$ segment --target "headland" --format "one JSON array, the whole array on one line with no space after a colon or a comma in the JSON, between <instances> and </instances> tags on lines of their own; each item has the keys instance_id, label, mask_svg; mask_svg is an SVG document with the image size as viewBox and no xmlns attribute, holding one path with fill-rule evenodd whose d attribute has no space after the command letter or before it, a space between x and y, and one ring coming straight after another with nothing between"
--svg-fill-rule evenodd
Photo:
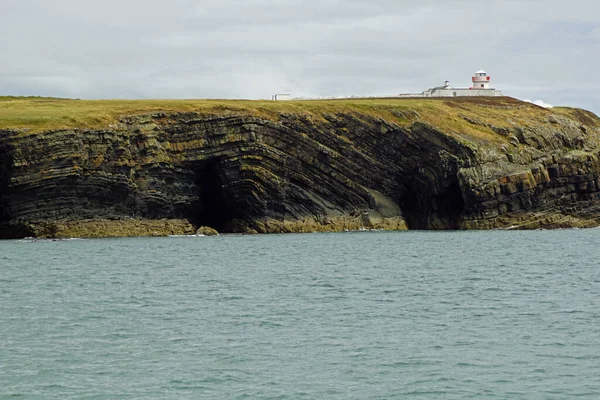
<instances>
[{"instance_id":1,"label":"headland","mask_svg":"<svg viewBox=\"0 0 600 400\"><path fill-rule=\"evenodd\" d=\"M212 227L220 232L259 233L334 231L365 229L527 229L600 226L600 119L591 112L569 108L546 109L508 97L481 97L356 99L319 101L125 100L90 101L43 98L0 97L0 238L39 237L90 237L189 234L202 227Z\"/></svg>"}]
</instances>

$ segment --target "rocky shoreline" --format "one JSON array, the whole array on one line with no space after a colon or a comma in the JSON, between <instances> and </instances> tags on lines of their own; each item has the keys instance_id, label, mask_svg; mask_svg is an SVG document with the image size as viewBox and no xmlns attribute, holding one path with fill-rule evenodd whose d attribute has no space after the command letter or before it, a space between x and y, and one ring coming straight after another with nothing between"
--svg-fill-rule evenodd
<instances>
[{"instance_id":1,"label":"rocky shoreline","mask_svg":"<svg viewBox=\"0 0 600 400\"><path fill-rule=\"evenodd\" d=\"M574 109L545 109L509 98L380 102L328 102L322 111L312 105L310 110L268 111L260 109L177 111L125 114L103 128L52 129L33 132L0 125L0 238L150 236L191 234L204 225L220 232L247 233L317 232L368 229L541 229L600 226L600 119L590 112Z\"/></svg>"}]
</instances>

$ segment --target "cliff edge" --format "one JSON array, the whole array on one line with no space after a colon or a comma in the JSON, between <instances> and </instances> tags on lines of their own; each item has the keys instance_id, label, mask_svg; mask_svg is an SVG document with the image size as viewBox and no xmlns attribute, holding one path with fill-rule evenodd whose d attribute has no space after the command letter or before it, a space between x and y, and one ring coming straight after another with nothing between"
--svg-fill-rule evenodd
<instances>
[{"instance_id":1,"label":"cliff edge","mask_svg":"<svg viewBox=\"0 0 600 400\"><path fill-rule=\"evenodd\" d=\"M340 100L277 102L251 101L90 101L35 98L0 98L0 237L83 237L188 234L205 225L221 232L251 233L333 231L360 229L483 229L500 228L523 229L600 226L600 118L587 111L565 108L545 109L507 97L493 98Z\"/></svg>"}]
</instances>

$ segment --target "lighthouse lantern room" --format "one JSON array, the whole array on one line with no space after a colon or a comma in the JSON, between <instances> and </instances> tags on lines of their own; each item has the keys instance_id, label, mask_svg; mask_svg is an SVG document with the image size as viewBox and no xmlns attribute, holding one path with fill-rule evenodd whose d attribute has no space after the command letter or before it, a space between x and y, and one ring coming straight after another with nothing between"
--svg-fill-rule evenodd
<instances>
[{"instance_id":1,"label":"lighthouse lantern room","mask_svg":"<svg viewBox=\"0 0 600 400\"><path fill-rule=\"evenodd\" d=\"M488 77L486 72L482 70L478 70L472 78L472 87L469 89L489 89L490 76L489 75Z\"/></svg>"}]
</instances>

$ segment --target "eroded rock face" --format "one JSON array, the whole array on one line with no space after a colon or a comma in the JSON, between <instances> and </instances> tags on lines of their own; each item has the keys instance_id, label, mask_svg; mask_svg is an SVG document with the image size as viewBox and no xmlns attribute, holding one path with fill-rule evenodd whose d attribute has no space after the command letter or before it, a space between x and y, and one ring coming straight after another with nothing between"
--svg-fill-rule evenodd
<instances>
[{"instance_id":1,"label":"eroded rock face","mask_svg":"<svg viewBox=\"0 0 600 400\"><path fill-rule=\"evenodd\" d=\"M375 117L366 112L329 112L325 114L280 113L276 118L265 118L242 113L235 115L206 115L195 113L162 113L123 117L118 126L103 130L61 130L30 134L8 130L0 131L0 237L45 236L69 236L75 223L99 221L119 221L120 227L141 220L175 221L165 233L195 232L193 227L208 226L220 232L298 232L368 228L381 229L480 229L510 227L528 228L599 225L600 220L598 143L600 122L593 114L581 112L569 117L542 111L532 121L501 127L456 113L471 127L493 133L481 139L439 127L409 110L399 109L389 118Z\"/></svg>"},{"instance_id":2,"label":"eroded rock face","mask_svg":"<svg viewBox=\"0 0 600 400\"><path fill-rule=\"evenodd\" d=\"M465 209L462 216L461 228L472 229L505 228L527 229L550 228L591 227L600 225L599 142L598 118L590 113L575 109L573 118L550 116L545 124L514 128L513 132L507 132L511 139L510 144L480 150L478 163L459 172L459 178L465 203Z\"/></svg>"}]
</instances>

